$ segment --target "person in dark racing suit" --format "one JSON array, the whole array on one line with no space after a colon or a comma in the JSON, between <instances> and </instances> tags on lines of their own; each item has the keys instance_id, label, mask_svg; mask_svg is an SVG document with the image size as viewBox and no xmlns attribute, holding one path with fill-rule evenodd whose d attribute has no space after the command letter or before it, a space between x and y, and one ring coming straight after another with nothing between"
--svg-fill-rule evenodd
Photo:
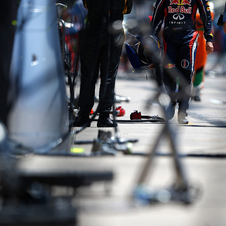
<instances>
[{"instance_id":1,"label":"person in dark racing suit","mask_svg":"<svg viewBox=\"0 0 226 226\"><path fill-rule=\"evenodd\" d=\"M211 30L212 23L209 4L208 0L156 0L155 7L151 25L152 27L153 36L158 40L158 34L164 21L163 41L164 43L164 61L163 59L164 74L163 78L166 89L170 97L171 102L167 109L167 119L169 120L173 118L175 111L176 104L178 103L179 107L178 112L178 124L188 124L187 115L187 111L189 107L189 101L191 93L191 84L194 67L196 48L197 36L198 34L196 30L196 11L199 10L204 27L204 34L206 41L206 50L208 54L213 52L212 35ZM174 70L179 70L179 81L169 74ZM179 82L179 91L176 89Z\"/></svg>"},{"instance_id":2,"label":"person in dark racing suit","mask_svg":"<svg viewBox=\"0 0 226 226\"><path fill-rule=\"evenodd\" d=\"M99 110L99 118L97 124L98 127L113 127L118 125L110 119L109 114L114 101L114 95L115 81L124 42L124 31L122 25L124 14L130 13L132 6L132 0L83 0L84 5L88 10L88 19L81 42L81 52L80 56L81 64L81 80L79 102L79 107L80 109L78 118L74 121L74 126L83 126L89 119L89 114L94 104L95 86L100 70L100 76L101 80L99 96L100 97ZM111 33L110 44L109 41L109 29L108 24L115 25L115 29L110 29ZM106 4L110 7L106 9ZM108 56L110 51L110 61ZM87 122L88 126L90 126L90 122Z\"/></svg>"}]
</instances>

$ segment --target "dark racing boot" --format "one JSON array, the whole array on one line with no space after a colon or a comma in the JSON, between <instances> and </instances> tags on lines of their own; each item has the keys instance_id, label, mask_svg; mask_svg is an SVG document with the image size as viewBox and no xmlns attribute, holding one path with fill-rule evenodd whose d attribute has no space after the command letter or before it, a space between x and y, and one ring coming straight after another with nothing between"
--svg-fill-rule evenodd
<instances>
[{"instance_id":1,"label":"dark racing boot","mask_svg":"<svg viewBox=\"0 0 226 226\"><path fill-rule=\"evenodd\" d=\"M116 127L117 125L117 123L110 119L112 118L109 117L109 113L103 112L105 113L100 113L99 118L97 123L97 127Z\"/></svg>"},{"instance_id":2,"label":"dark racing boot","mask_svg":"<svg viewBox=\"0 0 226 226\"><path fill-rule=\"evenodd\" d=\"M198 101L197 102L201 101L201 100L200 96L197 95L193 97L194 101Z\"/></svg>"},{"instance_id":3,"label":"dark racing boot","mask_svg":"<svg viewBox=\"0 0 226 226\"><path fill-rule=\"evenodd\" d=\"M75 127L79 127L83 126L90 127L91 124L89 120L90 120L89 116L89 112L79 112L79 114L77 118L76 116L74 123L73 121L73 126Z\"/></svg>"},{"instance_id":4,"label":"dark racing boot","mask_svg":"<svg viewBox=\"0 0 226 226\"><path fill-rule=\"evenodd\" d=\"M187 117L187 113L185 112L180 112L179 110L178 115L178 123L181 124L187 124L190 122L185 118Z\"/></svg>"},{"instance_id":5,"label":"dark racing boot","mask_svg":"<svg viewBox=\"0 0 226 226\"><path fill-rule=\"evenodd\" d=\"M166 116L167 120L170 120L174 117L176 105L177 103L175 100L173 103L172 101L166 109Z\"/></svg>"}]
</instances>

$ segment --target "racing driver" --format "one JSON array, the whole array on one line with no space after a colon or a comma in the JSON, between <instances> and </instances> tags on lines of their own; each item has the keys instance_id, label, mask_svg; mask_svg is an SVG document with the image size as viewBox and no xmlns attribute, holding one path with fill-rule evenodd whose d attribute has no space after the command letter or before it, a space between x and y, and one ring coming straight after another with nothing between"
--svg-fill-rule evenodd
<instances>
[{"instance_id":1,"label":"racing driver","mask_svg":"<svg viewBox=\"0 0 226 226\"><path fill-rule=\"evenodd\" d=\"M151 22L153 36L158 40L158 34L164 21L163 39L164 45L164 58L163 60L164 74L163 78L166 89L170 97L171 101L170 105L166 109L168 121L174 117L174 115L176 106L178 102L178 124L188 124L187 115L187 111L189 107L189 103L191 92L192 77L193 75L197 40L198 36L198 32L196 30L196 11L199 10L200 16L204 26L204 35L206 42L206 50L207 54L213 52L214 46L213 48L212 40L213 36L211 32L212 28L212 23L210 11L209 1L205 0L156 0L152 23ZM178 70L178 78L175 78L176 73L171 73Z\"/></svg>"}]
</instances>

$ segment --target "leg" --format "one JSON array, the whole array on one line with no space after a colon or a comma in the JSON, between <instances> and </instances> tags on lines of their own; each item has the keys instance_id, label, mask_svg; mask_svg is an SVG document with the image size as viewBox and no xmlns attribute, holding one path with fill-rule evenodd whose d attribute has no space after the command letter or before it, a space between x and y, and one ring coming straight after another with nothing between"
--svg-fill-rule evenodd
<instances>
[{"instance_id":1,"label":"leg","mask_svg":"<svg viewBox=\"0 0 226 226\"><path fill-rule=\"evenodd\" d=\"M203 87L204 81L204 67L206 63L207 59L206 47L206 43L203 32L202 30L198 30L198 36L197 47L195 65L195 72L193 78L193 84L192 95L192 99L196 101L201 101L200 96L200 92Z\"/></svg>"},{"instance_id":2,"label":"leg","mask_svg":"<svg viewBox=\"0 0 226 226\"><path fill-rule=\"evenodd\" d=\"M104 14L102 11L104 4L104 0L98 0L94 1L88 0L86 2L88 9L88 19L83 35L80 39L81 45L81 52L80 56L81 66L81 78L80 97L79 104L81 111L89 113L92 108L94 103L95 85L98 74L99 67L100 61L99 54L102 39L104 22L103 21Z\"/></svg>"},{"instance_id":3,"label":"leg","mask_svg":"<svg viewBox=\"0 0 226 226\"><path fill-rule=\"evenodd\" d=\"M172 119L174 116L176 106L177 102L177 94L176 90L177 84L176 78L172 76L176 73L173 72L176 70L177 64L176 64L178 56L178 45L175 43L168 41L167 37L164 37L164 48L165 56L163 64L164 70L163 77L163 81L165 85L165 88L170 98L171 102L169 106L167 107L166 112L167 115L166 116L168 120Z\"/></svg>"},{"instance_id":4,"label":"leg","mask_svg":"<svg viewBox=\"0 0 226 226\"><path fill-rule=\"evenodd\" d=\"M124 34L123 30L117 35L116 39L113 35L113 41L115 40L121 39L123 40L122 42L120 42L116 45L112 42L110 49L110 62L108 62L108 58L107 45L102 47L103 49L101 56L101 81L100 92L101 102L100 111L100 115L97 126L100 127L112 127L116 125L109 117L109 113L114 102L114 96L115 82L119 64L120 58L122 51L122 45L123 41L124 41ZM105 87L106 85L106 89L104 89ZM109 69L108 67L109 64Z\"/></svg>"},{"instance_id":5,"label":"leg","mask_svg":"<svg viewBox=\"0 0 226 226\"><path fill-rule=\"evenodd\" d=\"M115 82L119 64L120 58L122 51L122 45L117 46L113 44L112 46L111 44L111 49L110 62L107 63L107 55L108 55L106 46L102 47L104 48L103 54L101 56L101 81L100 92L100 96L102 96L104 86L103 82L106 81L106 88L105 93L103 97L103 101L100 108L100 112L103 111L110 111L111 108L114 102L114 96ZM124 41L124 35L123 30L118 36L123 38ZM107 80L103 77L106 76L107 65L109 65L109 68L107 74Z\"/></svg>"},{"instance_id":6,"label":"leg","mask_svg":"<svg viewBox=\"0 0 226 226\"><path fill-rule=\"evenodd\" d=\"M125 40L124 31L122 27L123 16L123 12L125 5L125 0L113 0L115 1L110 0L110 15L109 20L112 30L109 34L106 30L106 35L104 38L106 43L103 49L103 53L101 56L101 81L106 81L106 88L105 93L103 89L104 85L101 84L100 91L100 96L104 92L102 105L101 106L100 111L109 111L114 103L114 97L115 81L119 65L120 59L122 52L122 48ZM112 25L116 22L121 22L121 28L117 29ZM108 44L110 44L110 59L108 56L109 52L108 51ZM110 35L110 40L108 40L108 35Z\"/></svg>"},{"instance_id":7,"label":"leg","mask_svg":"<svg viewBox=\"0 0 226 226\"><path fill-rule=\"evenodd\" d=\"M200 96L200 91L201 91L204 79L204 67L200 67L202 68L197 69L194 74L192 93L192 99L194 99L196 101L201 101Z\"/></svg>"},{"instance_id":8,"label":"leg","mask_svg":"<svg viewBox=\"0 0 226 226\"><path fill-rule=\"evenodd\" d=\"M78 104L80 109L79 116L75 121L73 125L76 126L83 126L89 119L89 115L92 108L94 104L95 88L96 81L98 76L99 70L100 59L99 58L100 54L99 50L100 40L98 42L98 39L101 33L99 35L100 30L96 30L96 25L94 23L93 27L87 26L84 35L81 39L81 52L80 56L81 68L81 82L80 87L79 104ZM93 32L92 37L90 34ZM90 126L90 123L87 124Z\"/></svg>"},{"instance_id":9,"label":"leg","mask_svg":"<svg viewBox=\"0 0 226 226\"><path fill-rule=\"evenodd\" d=\"M81 50L80 60L81 62L81 80L80 91L79 104L80 110L89 113L92 108L94 103L95 87L96 81L98 76L100 61L100 51L98 47L97 53L96 51L94 55L95 48L94 44L95 42L88 37L84 37L86 43L83 43L83 46Z\"/></svg>"},{"instance_id":10,"label":"leg","mask_svg":"<svg viewBox=\"0 0 226 226\"><path fill-rule=\"evenodd\" d=\"M184 39L180 49L180 60L181 58L180 65L180 69L181 75L179 75L184 77L179 79L182 80L184 81L183 88L181 84L180 86L180 95L178 99L179 105L179 111L178 122L182 124L187 124L188 122L186 118L186 111L188 110L189 106L189 102L191 94L192 77L193 75L196 49L197 37L197 32L192 32L191 34L189 33Z\"/></svg>"},{"instance_id":11,"label":"leg","mask_svg":"<svg viewBox=\"0 0 226 226\"><path fill-rule=\"evenodd\" d=\"M178 45L177 43L173 43L167 36L164 36L164 53L165 55L163 65L164 70L163 79L168 95L169 94L172 103L177 101L176 87L177 85L176 78L171 75L175 74L173 72L176 68L177 67L178 51Z\"/></svg>"}]
</instances>

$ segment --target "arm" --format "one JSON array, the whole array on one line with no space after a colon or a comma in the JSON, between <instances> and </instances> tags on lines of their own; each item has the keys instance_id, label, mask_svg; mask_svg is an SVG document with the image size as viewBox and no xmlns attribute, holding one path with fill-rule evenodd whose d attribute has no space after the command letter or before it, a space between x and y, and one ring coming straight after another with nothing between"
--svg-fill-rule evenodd
<instances>
[{"instance_id":1,"label":"arm","mask_svg":"<svg viewBox=\"0 0 226 226\"><path fill-rule=\"evenodd\" d=\"M212 22L211 15L210 11L209 2L205 0L199 0L198 3L198 5L200 13L200 17L203 23L204 29L204 34L206 41L206 48L207 54L213 52L214 48L212 42L213 35L212 34Z\"/></svg>"},{"instance_id":2,"label":"arm","mask_svg":"<svg viewBox=\"0 0 226 226\"><path fill-rule=\"evenodd\" d=\"M151 31L154 37L157 38L158 38L158 34L161 28L164 18L165 2L165 0L157 0L155 6L153 15L151 23L151 27L152 31Z\"/></svg>"}]
</instances>

